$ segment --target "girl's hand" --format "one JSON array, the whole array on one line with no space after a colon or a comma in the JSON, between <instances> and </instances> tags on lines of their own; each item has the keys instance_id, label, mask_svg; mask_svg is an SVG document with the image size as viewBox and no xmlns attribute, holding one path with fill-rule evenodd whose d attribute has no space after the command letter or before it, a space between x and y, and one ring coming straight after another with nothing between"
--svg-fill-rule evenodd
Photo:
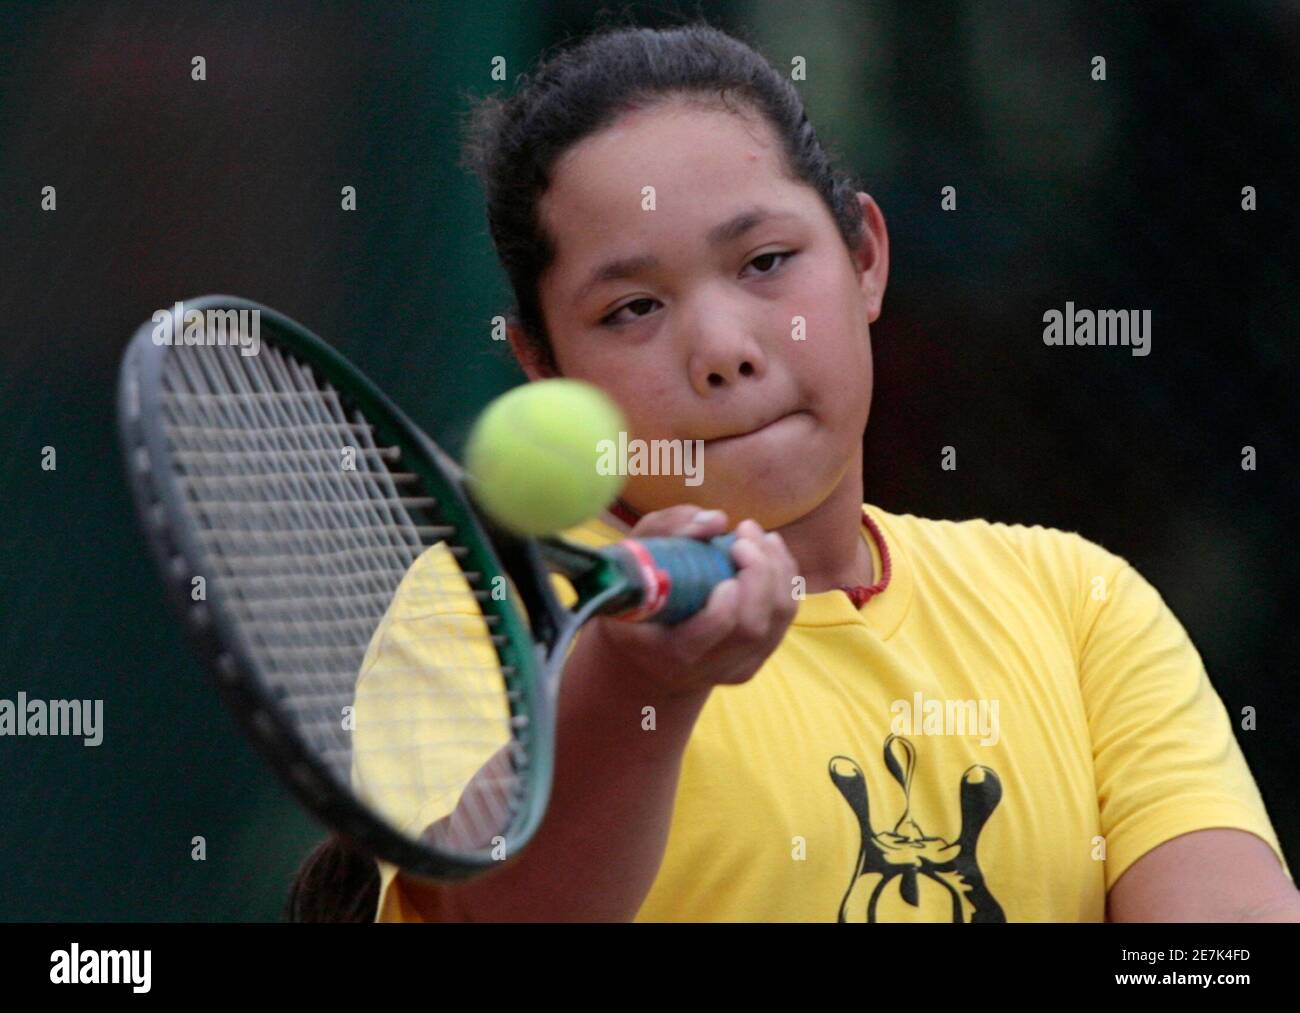
<instances>
[{"instance_id":1,"label":"girl's hand","mask_svg":"<svg viewBox=\"0 0 1300 1013\"><path fill-rule=\"evenodd\" d=\"M754 521L746 518L737 527L731 555L739 574L716 585L702 611L670 628L648 622L634 623L607 617L595 618L583 633L597 641L612 663L635 679L673 695L703 691L719 684L736 684L748 681L778 646L798 609L793 582L798 566L779 534L765 531ZM631 537L676 536L707 540L727 531L727 517L722 511L703 511L694 505L679 505L643 516L631 531Z\"/></svg>"}]
</instances>

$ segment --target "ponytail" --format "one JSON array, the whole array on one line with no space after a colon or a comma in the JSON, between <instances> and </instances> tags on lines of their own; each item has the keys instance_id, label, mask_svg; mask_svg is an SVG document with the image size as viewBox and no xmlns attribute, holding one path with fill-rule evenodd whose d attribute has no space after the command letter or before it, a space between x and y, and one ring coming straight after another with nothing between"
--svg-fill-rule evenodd
<instances>
[{"instance_id":1,"label":"ponytail","mask_svg":"<svg viewBox=\"0 0 1300 1013\"><path fill-rule=\"evenodd\" d=\"M371 923L376 919L380 880L374 858L337 833L332 833L305 858L296 874L284 910L284 919L289 922L340 923Z\"/></svg>"}]
</instances>

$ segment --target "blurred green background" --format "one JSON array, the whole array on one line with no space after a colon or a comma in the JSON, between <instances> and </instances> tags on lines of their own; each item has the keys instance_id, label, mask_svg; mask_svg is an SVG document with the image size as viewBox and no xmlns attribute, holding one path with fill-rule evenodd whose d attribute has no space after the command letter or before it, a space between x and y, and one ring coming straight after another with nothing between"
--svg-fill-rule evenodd
<instances>
[{"instance_id":1,"label":"blurred green background","mask_svg":"<svg viewBox=\"0 0 1300 1013\"><path fill-rule=\"evenodd\" d=\"M0 9L0 226L6 248L0 303L0 697L104 698L106 737L97 749L59 738L0 738L0 918L8 920L275 920L296 865L321 834L247 749L170 622L129 506L111 420L117 359L130 335L157 307L208 292L236 293L282 310L338 346L450 449L459 453L469 421L491 396L523 378L488 328L510 299L489 244L477 185L458 165L458 125L471 95L492 92L491 59L505 56L510 81L544 49L605 19L593 5L561 2L376 4L10 4ZM956 519L973 516L1074 529L1129 559L1165 596L1200 650L1230 713L1256 706L1259 730L1238 733L1293 866L1300 862L1295 519L1296 334L1300 332L1296 167L1300 95L1300 5L1294 2L1110 5L1081 2L738 2L618 6L641 24L670 24L693 12L745 36L782 68L805 56L803 91L818 131L882 206L892 235L892 275L883 318L873 330L877 390L867 437L867 498L889 510ZM1152 309L1153 353L1043 347L1042 312L1070 300L1081 306ZM942 446L958 447L959 470L939 470ZM940 188L957 187L958 211L939 210ZM57 212L40 210L41 187L57 186ZM1259 211L1240 210L1244 185L1258 188ZM344 185L357 187L357 212L339 210ZM1241 471L1242 446L1257 448L1258 471ZM192 56L206 57L207 81L190 81ZM193 836L207 838L207 861L190 861ZM1091 58L1107 57L1107 81L1091 80ZM40 469L42 447L56 447L57 471Z\"/></svg>"}]
</instances>

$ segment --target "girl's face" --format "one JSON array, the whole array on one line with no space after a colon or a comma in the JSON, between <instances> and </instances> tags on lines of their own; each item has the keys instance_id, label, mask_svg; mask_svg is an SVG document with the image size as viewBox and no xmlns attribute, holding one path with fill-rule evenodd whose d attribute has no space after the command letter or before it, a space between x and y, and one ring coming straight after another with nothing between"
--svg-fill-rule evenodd
<instances>
[{"instance_id":1,"label":"girl's face","mask_svg":"<svg viewBox=\"0 0 1300 1013\"><path fill-rule=\"evenodd\" d=\"M861 444L873 388L868 324L878 317L889 265L884 221L870 196L859 194L867 225L860 249L850 256L829 211L813 189L786 176L778 143L764 119L674 101L627 113L612 126L576 145L559 160L540 208L542 224L555 243L556 259L539 281L539 297L560 373L594 383L612 396L627 414L630 440L704 441L701 484L687 484L685 474L629 476L622 497L642 514L684 502L725 509L734 523L751 516L768 529L779 528L811 512L845 482L856 482L855 503L862 490ZM531 379L547 374L526 362Z\"/></svg>"}]
</instances>

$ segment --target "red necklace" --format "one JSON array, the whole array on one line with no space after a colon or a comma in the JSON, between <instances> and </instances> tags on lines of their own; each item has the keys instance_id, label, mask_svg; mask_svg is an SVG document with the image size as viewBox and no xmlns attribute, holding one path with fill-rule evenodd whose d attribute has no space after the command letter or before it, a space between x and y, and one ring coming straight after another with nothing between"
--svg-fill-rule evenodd
<instances>
[{"instance_id":1,"label":"red necklace","mask_svg":"<svg viewBox=\"0 0 1300 1013\"><path fill-rule=\"evenodd\" d=\"M841 589L848 595L855 608L859 609L874 596L884 591L890 582L892 572L891 559L887 544L879 528L863 507L862 521L877 546L880 554L882 572L879 580L873 585L841 585ZM641 515L619 498L609 507L610 512L631 527L635 525Z\"/></svg>"}]
</instances>

